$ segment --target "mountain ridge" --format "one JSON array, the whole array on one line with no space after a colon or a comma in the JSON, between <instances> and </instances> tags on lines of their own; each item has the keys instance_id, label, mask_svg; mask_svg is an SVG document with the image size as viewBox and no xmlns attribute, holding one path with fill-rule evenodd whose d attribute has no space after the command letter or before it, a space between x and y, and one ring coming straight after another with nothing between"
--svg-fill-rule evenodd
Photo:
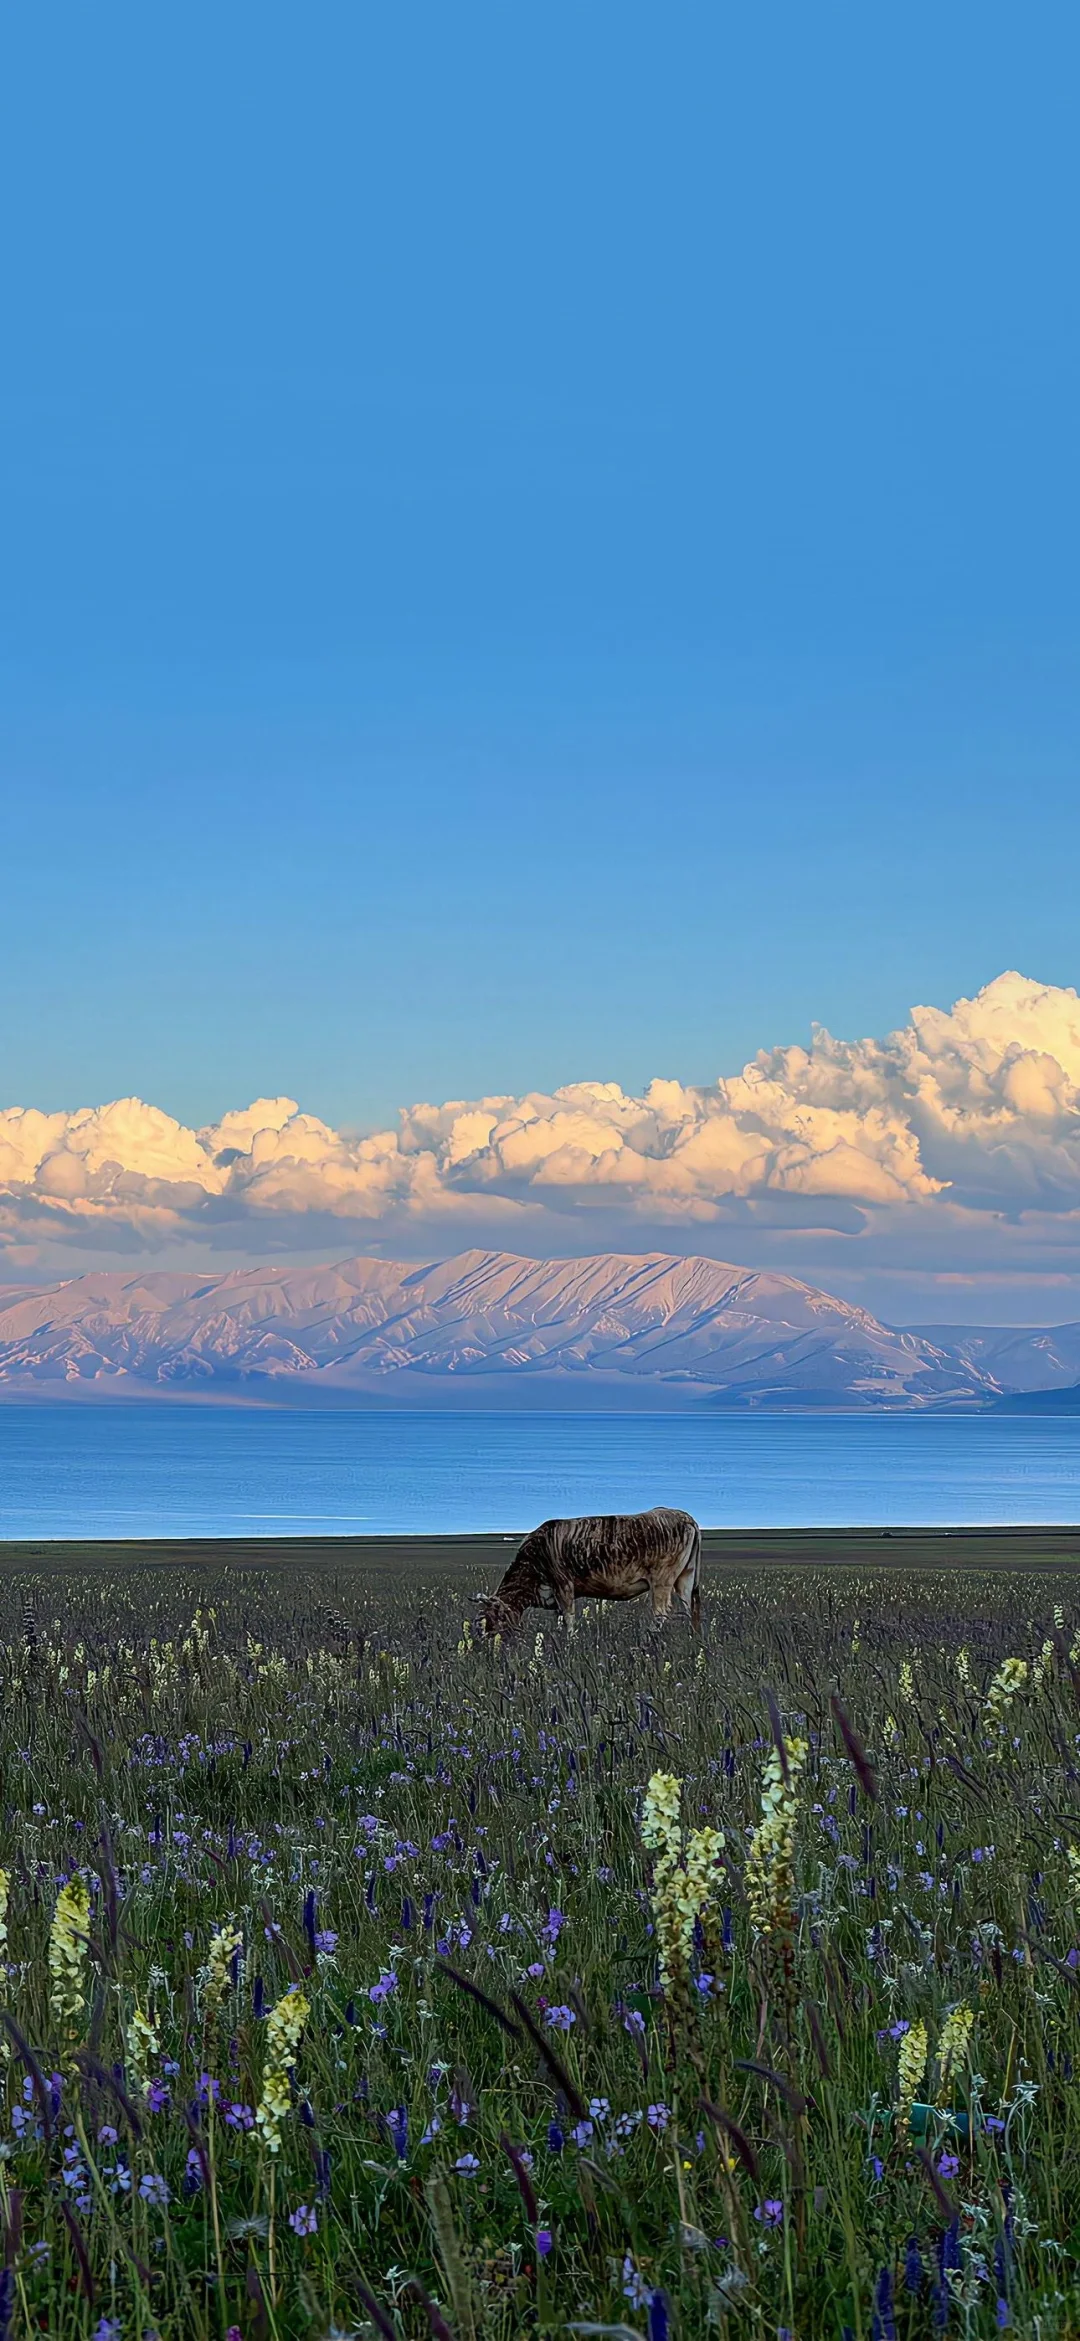
<instances>
[{"instance_id":1,"label":"mountain ridge","mask_svg":"<svg viewBox=\"0 0 1080 2341\"><path fill-rule=\"evenodd\" d=\"M0 1287L0 1396L191 1396L307 1403L318 1392L332 1403L662 1405L869 1410L987 1405L1015 1391L1062 1388L1080 1377L1080 1328L1030 1329L890 1328L865 1310L795 1278L692 1255L604 1253L555 1261L476 1249L418 1265L357 1257L300 1268L261 1266L221 1272L97 1270L44 1287Z\"/></svg>"}]
</instances>

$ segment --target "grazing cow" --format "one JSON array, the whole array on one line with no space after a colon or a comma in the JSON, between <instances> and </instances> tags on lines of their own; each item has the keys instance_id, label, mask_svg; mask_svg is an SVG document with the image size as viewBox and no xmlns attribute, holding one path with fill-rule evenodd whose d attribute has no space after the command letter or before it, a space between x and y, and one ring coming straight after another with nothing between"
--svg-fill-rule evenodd
<instances>
[{"instance_id":1,"label":"grazing cow","mask_svg":"<svg viewBox=\"0 0 1080 2341\"><path fill-rule=\"evenodd\" d=\"M555 1608L570 1623L576 1597L622 1600L649 1593L655 1621L664 1622L676 1590L697 1632L700 1628L701 1531L695 1520L686 1511L657 1507L644 1513L549 1520L526 1536L485 1609L483 1624L486 1635L510 1635L529 1607Z\"/></svg>"}]
</instances>

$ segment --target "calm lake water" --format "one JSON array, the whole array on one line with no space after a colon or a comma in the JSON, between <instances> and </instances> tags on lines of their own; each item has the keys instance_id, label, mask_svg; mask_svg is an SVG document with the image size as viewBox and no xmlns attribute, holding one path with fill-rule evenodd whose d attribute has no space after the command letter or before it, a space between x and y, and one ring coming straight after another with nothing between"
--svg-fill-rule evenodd
<instances>
[{"instance_id":1,"label":"calm lake water","mask_svg":"<svg viewBox=\"0 0 1080 2341\"><path fill-rule=\"evenodd\" d=\"M197 1406L24 1406L0 1405L0 1538L266 1535L519 1530L550 1514L637 1509L662 1501L688 1507L708 1526L1080 1523L1080 1418L921 1416L873 1417L734 1417L246 1411Z\"/></svg>"}]
</instances>

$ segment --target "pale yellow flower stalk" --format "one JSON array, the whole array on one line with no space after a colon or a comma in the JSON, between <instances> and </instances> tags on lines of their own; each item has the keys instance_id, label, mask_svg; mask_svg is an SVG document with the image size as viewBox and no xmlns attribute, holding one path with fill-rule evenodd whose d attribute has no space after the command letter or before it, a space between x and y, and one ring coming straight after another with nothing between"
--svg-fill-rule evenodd
<instances>
[{"instance_id":1,"label":"pale yellow flower stalk","mask_svg":"<svg viewBox=\"0 0 1080 2341\"><path fill-rule=\"evenodd\" d=\"M961 1684L966 1687L970 1678L970 1666L969 1653L966 1646L962 1646L958 1652L956 1661L957 1671Z\"/></svg>"},{"instance_id":2,"label":"pale yellow flower stalk","mask_svg":"<svg viewBox=\"0 0 1080 2341\"><path fill-rule=\"evenodd\" d=\"M716 1866L725 1842L723 1832L710 1826L706 1826L690 1834L686 1847L686 1873L688 1898L693 1904L695 1918L701 1915L712 1895L716 1880Z\"/></svg>"},{"instance_id":3,"label":"pale yellow flower stalk","mask_svg":"<svg viewBox=\"0 0 1080 2341\"><path fill-rule=\"evenodd\" d=\"M901 1743L901 1737L896 1717L890 1713L885 1716L884 1727L884 1737L886 1746L893 1752L899 1751Z\"/></svg>"},{"instance_id":4,"label":"pale yellow flower stalk","mask_svg":"<svg viewBox=\"0 0 1080 2341\"><path fill-rule=\"evenodd\" d=\"M125 2040L127 2067L130 2088L141 2096L146 2095L152 2076L149 2068L157 2059L160 2052L159 2038L154 2021L137 2004L126 2030Z\"/></svg>"},{"instance_id":5,"label":"pale yellow flower stalk","mask_svg":"<svg viewBox=\"0 0 1080 2341\"><path fill-rule=\"evenodd\" d=\"M1053 1673L1054 1659L1054 1645L1052 1639L1047 1638L1044 1642L1033 1668L1033 1681L1037 1687L1043 1687L1050 1679Z\"/></svg>"},{"instance_id":6,"label":"pale yellow flower stalk","mask_svg":"<svg viewBox=\"0 0 1080 2341\"><path fill-rule=\"evenodd\" d=\"M59 1891L50 1930L48 1957L50 1977L50 2001L53 2013L61 2022L74 2023L86 2006L84 1982L89 1947L88 1938L90 1901L88 1886L83 1878L75 1877Z\"/></svg>"},{"instance_id":7,"label":"pale yellow flower stalk","mask_svg":"<svg viewBox=\"0 0 1080 2341\"><path fill-rule=\"evenodd\" d=\"M694 1944L695 1924L704 1918L714 1891L716 1863L724 1843L723 1834L709 1825L691 1833L684 1844L680 1816L681 1782L676 1776L656 1772L649 1781L644 1800L641 1827L643 1843L654 1856L652 1900L657 1933L661 1979L665 1993L678 1995L686 1990Z\"/></svg>"},{"instance_id":8,"label":"pale yellow flower stalk","mask_svg":"<svg viewBox=\"0 0 1080 2341\"><path fill-rule=\"evenodd\" d=\"M973 2011L965 2004L960 2004L949 2012L943 2024L938 2043L938 2063L942 2089L946 2088L953 2076L966 2062L975 2019Z\"/></svg>"},{"instance_id":9,"label":"pale yellow flower stalk","mask_svg":"<svg viewBox=\"0 0 1080 2341\"><path fill-rule=\"evenodd\" d=\"M714 1899L719 1859L725 1842L723 1832L710 1826L705 1826L689 1835L686 1844L684 1890L680 1897L680 1913L683 1924L683 1947L687 1967L693 1953L695 1924L700 1923L710 1936L714 1932L707 1925L709 1911Z\"/></svg>"},{"instance_id":10,"label":"pale yellow flower stalk","mask_svg":"<svg viewBox=\"0 0 1080 2341\"><path fill-rule=\"evenodd\" d=\"M299 2042L310 2013L309 2001L294 1987L272 2009L267 2021L267 2051L264 2067L262 2092L255 2116L256 2127L268 2153L277 2154L281 2144L281 2126L291 2107L289 2076L296 2062Z\"/></svg>"},{"instance_id":11,"label":"pale yellow flower stalk","mask_svg":"<svg viewBox=\"0 0 1080 2341\"><path fill-rule=\"evenodd\" d=\"M914 1678L913 1669L910 1661L906 1658L901 1665L899 1673L899 1695L904 1702L910 1704L914 1699Z\"/></svg>"},{"instance_id":12,"label":"pale yellow flower stalk","mask_svg":"<svg viewBox=\"0 0 1080 2341\"><path fill-rule=\"evenodd\" d=\"M230 1981L230 1969L233 1958L242 1945L242 1931L231 1918L211 1939L205 1972L204 2007L207 2015L213 2014L223 1998Z\"/></svg>"},{"instance_id":13,"label":"pale yellow flower stalk","mask_svg":"<svg viewBox=\"0 0 1080 2341\"><path fill-rule=\"evenodd\" d=\"M674 1865L680 1857L682 1841L680 1814L682 1782L678 1777L658 1772L651 1776L645 1794L641 1825L642 1840L646 1848L657 1855L657 1873L662 1864Z\"/></svg>"},{"instance_id":14,"label":"pale yellow flower stalk","mask_svg":"<svg viewBox=\"0 0 1080 2341\"><path fill-rule=\"evenodd\" d=\"M8 1929L7 1922L10 1888L10 1880L7 1872L0 1869L0 1969L5 1962L8 1939ZM9 2064L11 2054L10 2045L5 2037L0 2040L0 2065Z\"/></svg>"},{"instance_id":15,"label":"pale yellow flower stalk","mask_svg":"<svg viewBox=\"0 0 1080 2341\"><path fill-rule=\"evenodd\" d=\"M794 1925L794 1860L799 1784L809 1750L804 1739L784 1739L787 1781L779 1750L773 1748L764 1768L762 1792L762 1820L752 1836L746 1864L745 1879L752 1923L761 1934L791 1935Z\"/></svg>"},{"instance_id":16,"label":"pale yellow flower stalk","mask_svg":"<svg viewBox=\"0 0 1080 2341\"><path fill-rule=\"evenodd\" d=\"M911 2026L900 2042L898 2064L898 2106L897 2129L901 2139L909 2135L911 2109L916 2100L925 2073L928 2053L928 2037L925 2024L921 2020Z\"/></svg>"},{"instance_id":17,"label":"pale yellow flower stalk","mask_svg":"<svg viewBox=\"0 0 1080 2341\"><path fill-rule=\"evenodd\" d=\"M984 1729L995 1734L997 1743L992 1753L999 1758L1004 1752L1008 1713L1015 1698L1027 1683L1029 1671L1026 1661L1016 1658L1009 1658L1004 1661L991 1681L983 1707L982 1720Z\"/></svg>"},{"instance_id":18,"label":"pale yellow flower stalk","mask_svg":"<svg viewBox=\"0 0 1080 2341\"><path fill-rule=\"evenodd\" d=\"M676 1995L685 1988L684 1915L680 1908L679 1869L682 1851L682 1831L680 1818L681 1780L675 1776L658 1772L651 1776L646 1790L642 1814L641 1829L643 1843L654 1856L652 1903L656 1925L661 1985L667 1995Z\"/></svg>"}]
</instances>

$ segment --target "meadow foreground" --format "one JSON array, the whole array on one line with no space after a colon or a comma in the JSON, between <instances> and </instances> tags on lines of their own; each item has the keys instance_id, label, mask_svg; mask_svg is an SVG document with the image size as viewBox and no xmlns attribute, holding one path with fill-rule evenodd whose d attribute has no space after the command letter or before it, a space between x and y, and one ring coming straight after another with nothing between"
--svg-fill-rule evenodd
<instances>
[{"instance_id":1,"label":"meadow foreground","mask_svg":"<svg viewBox=\"0 0 1080 2341\"><path fill-rule=\"evenodd\" d=\"M3 2014L0 2332L84 2337L446 2335L515 2341L531 2331L859 2337L1080 2331L1080 1809L1080 1580L1065 1566L913 1572L819 1565L706 1575L703 1646L678 1623L655 1645L642 1612L584 1610L573 1636L538 1614L513 1647L482 1647L456 1568L349 1570L328 1550L310 1565L7 1565L0 1576Z\"/></svg>"}]
</instances>

